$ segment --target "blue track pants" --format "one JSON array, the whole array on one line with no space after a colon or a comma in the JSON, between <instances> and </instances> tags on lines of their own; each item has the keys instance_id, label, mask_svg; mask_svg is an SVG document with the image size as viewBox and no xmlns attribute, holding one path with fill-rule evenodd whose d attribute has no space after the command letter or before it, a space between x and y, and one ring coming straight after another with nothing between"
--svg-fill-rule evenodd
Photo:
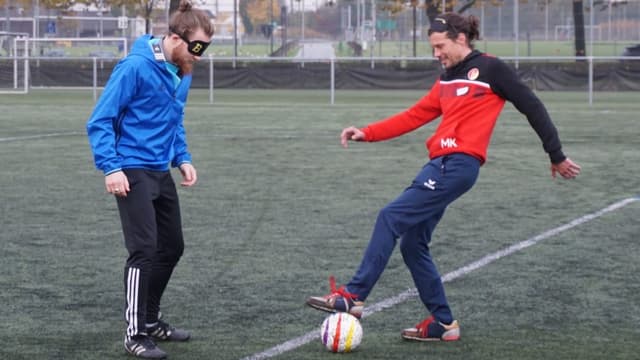
<instances>
[{"instance_id":1,"label":"blue track pants","mask_svg":"<svg viewBox=\"0 0 640 360\"><path fill-rule=\"evenodd\" d=\"M379 212L371 238L360 265L353 278L347 285L347 291L358 295L359 300L365 300L381 275L394 249L397 239L401 238L400 248L404 260L410 271L422 301L430 312L439 321L449 325L454 318L447 302L441 278L429 252L429 244L434 230L448 205L470 189L474 185L479 172L480 160L465 154L456 153L433 159L426 164L417 175L410 186L397 198L386 206Z\"/></svg>"}]
</instances>

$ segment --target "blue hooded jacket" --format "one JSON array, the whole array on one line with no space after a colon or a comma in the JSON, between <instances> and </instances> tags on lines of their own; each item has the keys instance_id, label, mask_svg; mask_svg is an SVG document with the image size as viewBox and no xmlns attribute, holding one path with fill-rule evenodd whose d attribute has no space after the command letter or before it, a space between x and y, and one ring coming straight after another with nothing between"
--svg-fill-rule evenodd
<instances>
[{"instance_id":1,"label":"blue hooded jacket","mask_svg":"<svg viewBox=\"0 0 640 360\"><path fill-rule=\"evenodd\" d=\"M126 168L146 169L158 171L169 171L169 165L176 167L183 163L191 163L191 157L187 147L185 132L183 125L184 109L191 81L191 74L184 75L179 83L174 84L175 75L168 70L162 56L156 61L150 42L152 35L144 35L136 40L130 54L119 62L114 69L97 104L86 126L96 167L106 175Z\"/></svg>"}]
</instances>

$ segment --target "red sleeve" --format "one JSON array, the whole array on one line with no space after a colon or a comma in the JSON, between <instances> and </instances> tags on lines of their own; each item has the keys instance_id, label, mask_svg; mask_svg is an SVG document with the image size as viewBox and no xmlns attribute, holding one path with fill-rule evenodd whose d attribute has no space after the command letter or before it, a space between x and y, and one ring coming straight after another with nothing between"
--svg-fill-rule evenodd
<instances>
[{"instance_id":1,"label":"red sleeve","mask_svg":"<svg viewBox=\"0 0 640 360\"><path fill-rule=\"evenodd\" d=\"M442 114L439 97L440 91L440 83L438 79L429 92L411 107L404 111L380 121L370 124L362 129L365 135L365 141L372 142L386 140L405 134L435 119Z\"/></svg>"}]
</instances>

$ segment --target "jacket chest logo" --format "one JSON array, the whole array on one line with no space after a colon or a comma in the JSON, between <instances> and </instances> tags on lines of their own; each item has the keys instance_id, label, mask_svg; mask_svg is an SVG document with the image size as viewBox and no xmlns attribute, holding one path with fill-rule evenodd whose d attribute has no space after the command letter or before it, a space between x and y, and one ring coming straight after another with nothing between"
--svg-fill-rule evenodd
<instances>
[{"instance_id":1,"label":"jacket chest logo","mask_svg":"<svg viewBox=\"0 0 640 360\"><path fill-rule=\"evenodd\" d=\"M475 80L479 77L479 73L480 73L478 68L471 68L467 73L467 79L470 80Z\"/></svg>"}]
</instances>

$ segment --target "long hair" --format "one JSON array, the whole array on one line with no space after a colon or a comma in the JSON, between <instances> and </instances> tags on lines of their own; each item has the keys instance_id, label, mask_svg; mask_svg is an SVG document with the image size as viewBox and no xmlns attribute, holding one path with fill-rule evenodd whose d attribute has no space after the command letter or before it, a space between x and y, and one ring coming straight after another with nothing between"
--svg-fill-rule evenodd
<instances>
[{"instance_id":1,"label":"long hair","mask_svg":"<svg viewBox=\"0 0 640 360\"><path fill-rule=\"evenodd\" d=\"M457 38L460 33L465 33L469 47L473 49L474 47L473 41L480 39L479 23L479 19L473 15L466 17L456 13L449 12L437 16L432 22L428 33L429 35L434 32L446 32L448 38L453 40Z\"/></svg>"}]
</instances>

